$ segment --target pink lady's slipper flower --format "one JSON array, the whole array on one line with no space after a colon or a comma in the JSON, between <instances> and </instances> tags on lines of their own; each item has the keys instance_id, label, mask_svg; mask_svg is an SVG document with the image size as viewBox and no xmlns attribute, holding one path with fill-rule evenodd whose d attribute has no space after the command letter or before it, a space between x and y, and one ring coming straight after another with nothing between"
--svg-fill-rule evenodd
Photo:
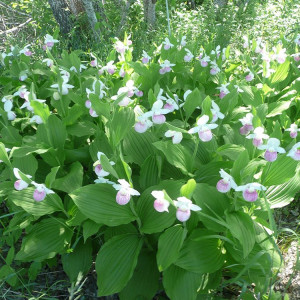
<instances>
[{"instance_id":1,"label":"pink lady's slipper flower","mask_svg":"<svg viewBox=\"0 0 300 300\"><path fill-rule=\"evenodd\" d=\"M145 113L144 116L148 118L148 117L152 116L152 120L154 124L161 124L165 123L166 119L165 114L168 114L170 111L168 109L164 109L163 106L163 101L161 100L157 100L153 105L151 111Z\"/></svg>"},{"instance_id":2,"label":"pink lady's slipper flower","mask_svg":"<svg viewBox=\"0 0 300 300\"><path fill-rule=\"evenodd\" d=\"M91 53L91 57L93 58L90 63L91 66L93 67L97 67L98 65L98 60L96 56Z\"/></svg>"},{"instance_id":3,"label":"pink lady's slipper flower","mask_svg":"<svg viewBox=\"0 0 300 300\"><path fill-rule=\"evenodd\" d=\"M300 161L300 142L299 142L295 144L291 149L287 155L288 156L292 158L297 161Z\"/></svg>"},{"instance_id":4,"label":"pink lady's slipper flower","mask_svg":"<svg viewBox=\"0 0 300 300\"><path fill-rule=\"evenodd\" d=\"M186 45L186 36L183 36L180 42L180 45L183 47L187 46Z\"/></svg>"},{"instance_id":5,"label":"pink lady's slipper flower","mask_svg":"<svg viewBox=\"0 0 300 300\"><path fill-rule=\"evenodd\" d=\"M277 153L284 153L286 152L284 148L280 147L280 143L279 139L275 138L270 138L267 142L267 144L258 146L258 149L262 150L266 150L264 156L264 158L268 161L272 162L276 160L277 158Z\"/></svg>"},{"instance_id":6,"label":"pink lady's slipper flower","mask_svg":"<svg viewBox=\"0 0 300 300\"><path fill-rule=\"evenodd\" d=\"M30 119L30 123L42 124L43 122L42 118L40 116L36 115L35 115Z\"/></svg>"},{"instance_id":7,"label":"pink lady's slipper flower","mask_svg":"<svg viewBox=\"0 0 300 300\"><path fill-rule=\"evenodd\" d=\"M27 56L31 56L32 54L32 53L29 48L30 47L30 43L29 45L26 45L22 50L21 49L19 53L22 54L26 55Z\"/></svg>"},{"instance_id":8,"label":"pink lady's slipper flower","mask_svg":"<svg viewBox=\"0 0 300 300\"><path fill-rule=\"evenodd\" d=\"M239 119L243 126L240 129L240 134L245 135L247 135L252 129L253 131L252 119L253 121L253 114L251 113L247 113L245 117L241 119Z\"/></svg>"},{"instance_id":9,"label":"pink lady's slipper flower","mask_svg":"<svg viewBox=\"0 0 300 300\"><path fill-rule=\"evenodd\" d=\"M81 71L87 69L87 67L85 65L81 64L80 63L79 69L80 70L78 70L77 70L75 66L72 66L70 69L70 71L75 71L73 72L78 73L78 71L80 72L79 73L83 72Z\"/></svg>"},{"instance_id":10,"label":"pink lady's slipper flower","mask_svg":"<svg viewBox=\"0 0 300 300\"><path fill-rule=\"evenodd\" d=\"M18 96L23 99L25 99L26 94L28 95L29 93L25 85L22 85L18 90L18 91L14 93L14 96Z\"/></svg>"},{"instance_id":11,"label":"pink lady's slipper flower","mask_svg":"<svg viewBox=\"0 0 300 300\"><path fill-rule=\"evenodd\" d=\"M47 58L42 61L42 62L46 63L47 67L52 67L54 63L52 59Z\"/></svg>"},{"instance_id":12,"label":"pink lady's slipper flower","mask_svg":"<svg viewBox=\"0 0 300 300\"><path fill-rule=\"evenodd\" d=\"M125 46L125 44L119 40L117 40L114 45L114 47L118 53L122 54L126 53L125 52L128 48L128 46Z\"/></svg>"},{"instance_id":13,"label":"pink lady's slipper flower","mask_svg":"<svg viewBox=\"0 0 300 300\"><path fill-rule=\"evenodd\" d=\"M300 60L300 53L296 53L292 55L291 55L294 59L295 62L299 62Z\"/></svg>"},{"instance_id":14,"label":"pink lady's slipper flower","mask_svg":"<svg viewBox=\"0 0 300 300\"><path fill-rule=\"evenodd\" d=\"M31 182L36 188L33 194L33 197L35 201L39 202L45 199L46 195L49 194L54 194L54 191L51 190L47 188L46 187L44 184L39 184L33 181Z\"/></svg>"},{"instance_id":15,"label":"pink lady's slipper flower","mask_svg":"<svg viewBox=\"0 0 300 300\"><path fill-rule=\"evenodd\" d=\"M86 88L87 97L89 98L89 95L92 94L98 95L99 99L102 99L106 94L107 93L103 90L107 89L107 88L101 80L94 80L92 87L92 90L91 90L88 88Z\"/></svg>"},{"instance_id":16,"label":"pink lady's slipper flower","mask_svg":"<svg viewBox=\"0 0 300 300\"><path fill-rule=\"evenodd\" d=\"M134 112L136 116L136 121L137 121L134 126L135 131L139 133L143 133L147 131L147 129L151 127L154 124L148 119L151 115L150 114L146 115L144 113L141 109L139 105L136 105L134 109Z\"/></svg>"},{"instance_id":17,"label":"pink lady's slipper flower","mask_svg":"<svg viewBox=\"0 0 300 300\"><path fill-rule=\"evenodd\" d=\"M243 93L244 92L238 85L234 85L234 86L236 89L238 93Z\"/></svg>"},{"instance_id":18,"label":"pink lady's slipper flower","mask_svg":"<svg viewBox=\"0 0 300 300\"><path fill-rule=\"evenodd\" d=\"M113 61L109 61L105 67L103 68L111 75L113 75L115 72L117 68L113 63L115 62Z\"/></svg>"},{"instance_id":19,"label":"pink lady's slipper flower","mask_svg":"<svg viewBox=\"0 0 300 300\"><path fill-rule=\"evenodd\" d=\"M152 191L151 193L154 198L155 198L154 205L154 209L159 212L165 212L163 211L169 212L168 209L170 202L169 201L165 199L164 192L162 191Z\"/></svg>"},{"instance_id":20,"label":"pink lady's slipper flower","mask_svg":"<svg viewBox=\"0 0 300 300\"><path fill-rule=\"evenodd\" d=\"M123 78L125 77L126 73L124 69L124 68L123 64L119 72L119 76Z\"/></svg>"},{"instance_id":21,"label":"pink lady's slipper flower","mask_svg":"<svg viewBox=\"0 0 300 300\"><path fill-rule=\"evenodd\" d=\"M171 130L169 130L165 133L165 137L172 137L172 140L173 144L179 144L181 141L183 137L182 133L180 132L175 131Z\"/></svg>"},{"instance_id":22,"label":"pink lady's slipper flower","mask_svg":"<svg viewBox=\"0 0 300 300\"><path fill-rule=\"evenodd\" d=\"M176 101L167 94L166 104L164 105L164 109L170 110L169 111L169 112L173 112L174 110L178 110L179 108L179 107Z\"/></svg>"},{"instance_id":23,"label":"pink lady's slipper flower","mask_svg":"<svg viewBox=\"0 0 300 300\"><path fill-rule=\"evenodd\" d=\"M287 55L286 53L286 49L285 48L281 49L278 52L277 50L274 46L273 51L275 52L274 57L275 60L280 64L284 63L286 59Z\"/></svg>"},{"instance_id":24,"label":"pink lady's slipper flower","mask_svg":"<svg viewBox=\"0 0 300 300\"><path fill-rule=\"evenodd\" d=\"M61 85L61 87L59 84L55 84L51 85L51 88L57 88L58 92L59 92L63 95L67 95L69 93L69 89L75 88L73 87L75 86L68 84L69 78L69 76L62 76L63 81Z\"/></svg>"},{"instance_id":25,"label":"pink lady's slipper flower","mask_svg":"<svg viewBox=\"0 0 300 300\"><path fill-rule=\"evenodd\" d=\"M243 193L243 197L246 201L253 202L257 200L258 196L258 191L266 190L266 188L260 184L258 183L251 183L241 186L239 186L234 190L238 191L242 191Z\"/></svg>"},{"instance_id":26,"label":"pink lady's slipper flower","mask_svg":"<svg viewBox=\"0 0 300 300\"><path fill-rule=\"evenodd\" d=\"M215 88L220 90L219 98L221 99L225 97L226 95L230 93L230 92L227 88L227 86L231 83L227 83L225 84L221 84L221 87L219 87Z\"/></svg>"},{"instance_id":27,"label":"pink lady's slipper flower","mask_svg":"<svg viewBox=\"0 0 300 300\"><path fill-rule=\"evenodd\" d=\"M211 61L211 66L210 73L211 75L215 75L219 73L220 71L220 69L217 64L216 61Z\"/></svg>"},{"instance_id":28,"label":"pink lady's slipper flower","mask_svg":"<svg viewBox=\"0 0 300 300\"><path fill-rule=\"evenodd\" d=\"M187 221L190 217L191 213L191 209L193 211L200 211L201 209L200 207L192 203L193 202L185 197L178 197L177 200L175 200L173 201L175 205L177 208L176 217L179 221L183 222Z\"/></svg>"},{"instance_id":29,"label":"pink lady's slipper flower","mask_svg":"<svg viewBox=\"0 0 300 300\"><path fill-rule=\"evenodd\" d=\"M163 45L164 43L164 49L167 50L168 50L174 46L167 37L166 39L165 37L165 41L162 42Z\"/></svg>"},{"instance_id":30,"label":"pink lady's slipper flower","mask_svg":"<svg viewBox=\"0 0 300 300\"><path fill-rule=\"evenodd\" d=\"M300 129L298 129L298 126L294 123L289 126L291 127L287 129L284 131L289 131L290 133L290 137L292 138L296 138L297 136L297 132L300 131Z\"/></svg>"},{"instance_id":31,"label":"pink lady's slipper flower","mask_svg":"<svg viewBox=\"0 0 300 300\"><path fill-rule=\"evenodd\" d=\"M19 80L21 81L25 81L28 77L27 73L28 75L28 70L23 70L25 71L21 71L19 75Z\"/></svg>"},{"instance_id":32,"label":"pink lady's slipper flower","mask_svg":"<svg viewBox=\"0 0 300 300\"><path fill-rule=\"evenodd\" d=\"M212 118L212 123L216 122L219 119L224 119L225 115L224 114L220 112L220 108L219 107L215 102L215 101L212 100L212 105L211 112L213 117Z\"/></svg>"},{"instance_id":33,"label":"pink lady's slipper flower","mask_svg":"<svg viewBox=\"0 0 300 300\"><path fill-rule=\"evenodd\" d=\"M198 126L195 127L190 129L188 132L188 133L192 134L198 132L199 137L203 142L207 142L211 140L212 138L212 134L211 129L214 129L219 126L216 124L207 124L208 120L209 122L209 117L206 115L204 115L198 119L197 124Z\"/></svg>"},{"instance_id":34,"label":"pink lady's slipper flower","mask_svg":"<svg viewBox=\"0 0 300 300\"><path fill-rule=\"evenodd\" d=\"M143 91L136 89L135 90L135 95L138 97L142 97L143 95Z\"/></svg>"},{"instance_id":35,"label":"pink lady's slipper flower","mask_svg":"<svg viewBox=\"0 0 300 300\"><path fill-rule=\"evenodd\" d=\"M143 50L142 59L142 63L147 64L151 59L151 57L147 54L148 53Z\"/></svg>"},{"instance_id":36,"label":"pink lady's slipper flower","mask_svg":"<svg viewBox=\"0 0 300 300\"><path fill-rule=\"evenodd\" d=\"M254 78L254 74L248 69L249 74L245 76L245 79L247 82L251 82Z\"/></svg>"},{"instance_id":37,"label":"pink lady's slipper flower","mask_svg":"<svg viewBox=\"0 0 300 300\"><path fill-rule=\"evenodd\" d=\"M243 48L248 48L249 46L249 41L247 36L243 36L244 43L243 44Z\"/></svg>"},{"instance_id":38,"label":"pink lady's slipper flower","mask_svg":"<svg viewBox=\"0 0 300 300\"><path fill-rule=\"evenodd\" d=\"M261 53L262 51L262 47L260 47L260 46L262 42L262 38L258 38L256 41L256 44L255 53Z\"/></svg>"},{"instance_id":39,"label":"pink lady's slipper flower","mask_svg":"<svg viewBox=\"0 0 300 300\"><path fill-rule=\"evenodd\" d=\"M300 46L300 34L298 34L294 41L296 44Z\"/></svg>"},{"instance_id":40,"label":"pink lady's slipper flower","mask_svg":"<svg viewBox=\"0 0 300 300\"><path fill-rule=\"evenodd\" d=\"M121 184L114 184L113 187L118 191L116 197L116 202L120 205L126 205L130 200L132 195L133 196L139 196L140 194L138 191L131 188L129 183L125 180L124 179L120 179L117 181Z\"/></svg>"},{"instance_id":41,"label":"pink lady's slipper flower","mask_svg":"<svg viewBox=\"0 0 300 300\"><path fill-rule=\"evenodd\" d=\"M222 193L226 193L227 192L232 188L235 190L237 187L237 186L232 176L231 176L222 169L221 169L219 173L222 178L222 179L218 181L217 186L216 186L218 191Z\"/></svg>"},{"instance_id":42,"label":"pink lady's slipper flower","mask_svg":"<svg viewBox=\"0 0 300 300\"><path fill-rule=\"evenodd\" d=\"M91 108L92 104L90 100L89 99L85 101L85 107L89 109Z\"/></svg>"},{"instance_id":43,"label":"pink lady's slipper flower","mask_svg":"<svg viewBox=\"0 0 300 300\"><path fill-rule=\"evenodd\" d=\"M245 137L248 139L253 139L253 141L252 141L254 146L257 147L263 144L263 139L268 139L269 137L268 135L264 134L264 128L260 127L258 127L254 129L253 134L249 134L249 135Z\"/></svg>"},{"instance_id":44,"label":"pink lady's slipper flower","mask_svg":"<svg viewBox=\"0 0 300 300\"><path fill-rule=\"evenodd\" d=\"M185 47L186 55L184 57L184 61L187 62L191 61L192 60L194 56L190 50L186 48Z\"/></svg>"},{"instance_id":45,"label":"pink lady's slipper flower","mask_svg":"<svg viewBox=\"0 0 300 300\"><path fill-rule=\"evenodd\" d=\"M20 174L19 173L20 170L18 168L14 168L13 170L15 177L19 180L15 181L14 185L15 189L19 191L24 189L28 187L29 184L21 178ZM28 180L31 180L29 179L33 177L29 175L25 175Z\"/></svg>"},{"instance_id":46,"label":"pink lady's slipper flower","mask_svg":"<svg viewBox=\"0 0 300 300\"><path fill-rule=\"evenodd\" d=\"M94 118L99 117L99 116L96 112L96 111L91 108L90 107L89 112L90 116Z\"/></svg>"},{"instance_id":47,"label":"pink lady's slipper flower","mask_svg":"<svg viewBox=\"0 0 300 300\"><path fill-rule=\"evenodd\" d=\"M99 152L98 151L97 156L98 160L94 163L95 168L95 172L98 177L104 177L109 175L110 173L104 170L101 164L101 156L106 154ZM112 165L115 163L111 162Z\"/></svg>"},{"instance_id":48,"label":"pink lady's slipper flower","mask_svg":"<svg viewBox=\"0 0 300 300\"><path fill-rule=\"evenodd\" d=\"M176 65L171 63L170 62L169 60L165 60L164 62L160 64L161 70L160 68L159 72L162 76L164 74L172 71L172 68L171 67Z\"/></svg>"},{"instance_id":49,"label":"pink lady's slipper flower","mask_svg":"<svg viewBox=\"0 0 300 300\"><path fill-rule=\"evenodd\" d=\"M46 35L44 39L44 42L45 44L43 48L45 51L48 47L51 51L51 49L54 45L54 44L59 42L58 40L54 39L51 35L47 34Z\"/></svg>"},{"instance_id":50,"label":"pink lady's slipper flower","mask_svg":"<svg viewBox=\"0 0 300 300\"><path fill-rule=\"evenodd\" d=\"M207 67L209 62L211 61L209 56L207 55L205 55L201 60L200 58L200 63L202 67Z\"/></svg>"}]
</instances>

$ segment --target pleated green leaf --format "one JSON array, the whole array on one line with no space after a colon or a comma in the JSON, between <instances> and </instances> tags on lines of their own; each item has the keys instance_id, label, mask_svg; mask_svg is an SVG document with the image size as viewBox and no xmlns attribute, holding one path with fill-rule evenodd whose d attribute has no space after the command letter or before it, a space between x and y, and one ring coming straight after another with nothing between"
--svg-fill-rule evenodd
<instances>
[{"instance_id":1,"label":"pleated green leaf","mask_svg":"<svg viewBox=\"0 0 300 300\"><path fill-rule=\"evenodd\" d=\"M184 103L183 107L184 107L186 118L188 119L192 114L197 107L201 107L202 103L203 100L205 96L200 92L198 88L195 88L187 97L185 102Z\"/></svg>"},{"instance_id":2,"label":"pleated green leaf","mask_svg":"<svg viewBox=\"0 0 300 300\"><path fill-rule=\"evenodd\" d=\"M49 116L47 124L47 130L49 138L50 144L54 148L56 148L63 149L66 140L67 134L65 126L61 120L53 114Z\"/></svg>"},{"instance_id":3,"label":"pleated green leaf","mask_svg":"<svg viewBox=\"0 0 300 300\"><path fill-rule=\"evenodd\" d=\"M185 241L180 252L179 258L177 260L174 264L179 267L184 269L190 272L193 272L201 274L206 273L212 273L216 271L221 268L224 262L225 257L222 253L220 246L219 240L214 238L209 238L205 239L205 242L201 240L192 240L194 239L206 236L211 234L211 232L206 230L201 230L197 229L193 234L193 239L189 239Z\"/></svg>"},{"instance_id":4,"label":"pleated green leaf","mask_svg":"<svg viewBox=\"0 0 300 300\"><path fill-rule=\"evenodd\" d=\"M98 290L98 296L105 296L120 292L126 285L132 276L137 263L138 258L143 242L137 235L131 234L126 234L114 237L104 244L101 248L97 256L96 262L96 266Z\"/></svg>"},{"instance_id":5,"label":"pleated green leaf","mask_svg":"<svg viewBox=\"0 0 300 300\"><path fill-rule=\"evenodd\" d=\"M158 165L156 156L149 156L144 162L141 167L139 180L140 186L144 189L148 187L153 186L159 183L160 178L159 177L159 167Z\"/></svg>"},{"instance_id":6,"label":"pleated green leaf","mask_svg":"<svg viewBox=\"0 0 300 300\"><path fill-rule=\"evenodd\" d=\"M68 276L71 282L76 282L79 274L83 276L85 276L91 267L92 263L92 243L90 242L84 243L81 239L77 244L73 252L64 254L62 256L62 262L63 268L65 272Z\"/></svg>"},{"instance_id":7,"label":"pleated green leaf","mask_svg":"<svg viewBox=\"0 0 300 300\"><path fill-rule=\"evenodd\" d=\"M34 176L38 168L38 163L36 158L31 154L28 155L23 157L14 157L13 160L13 164L12 162L13 167L17 168L23 172L24 173L29 175ZM49 188L51 187L49 186L48 186Z\"/></svg>"},{"instance_id":8,"label":"pleated green leaf","mask_svg":"<svg viewBox=\"0 0 300 300\"><path fill-rule=\"evenodd\" d=\"M97 233L102 225L100 224L98 224L91 220L87 220L82 224L83 230L84 243L90 236L91 236Z\"/></svg>"},{"instance_id":9,"label":"pleated green leaf","mask_svg":"<svg viewBox=\"0 0 300 300\"><path fill-rule=\"evenodd\" d=\"M253 248L255 243L255 237L256 235L253 221L249 215L243 212L232 212L226 214L226 221L229 227L229 229L232 235L239 241L242 246L243 250L243 257L246 258Z\"/></svg>"},{"instance_id":10,"label":"pleated green leaf","mask_svg":"<svg viewBox=\"0 0 300 300\"><path fill-rule=\"evenodd\" d=\"M163 284L166 292L169 298L173 300L182 300L184 299L193 300L197 298L197 291L202 281L202 276L196 273L190 272L179 267L173 265L167 269L163 274Z\"/></svg>"},{"instance_id":11,"label":"pleated green leaf","mask_svg":"<svg viewBox=\"0 0 300 300\"><path fill-rule=\"evenodd\" d=\"M54 189L60 190L66 192L66 193L70 193L82 186L83 176L83 169L82 165L78 162L76 162L71 165L69 173L65 176L61 178L56 179L53 183L52 185Z\"/></svg>"},{"instance_id":12,"label":"pleated green leaf","mask_svg":"<svg viewBox=\"0 0 300 300\"><path fill-rule=\"evenodd\" d=\"M225 144L217 149L217 153L222 156L226 156L231 159L234 160L235 160L238 155L244 151L245 151L245 149L244 147L240 145L230 144Z\"/></svg>"},{"instance_id":13,"label":"pleated green leaf","mask_svg":"<svg viewBox=\"0 0 300 300\"><path fill-rule=\"evenodd\" d=\"M164 233L160 235L158 242L157 263L159 271L163 271L167 269L170 265L176 261L179 255L180 250L184 240L187 232L183 228L181 225L176 225L167 229Z\"/></svg>"},{"instance_id":14,"label":"pleated green leaf","mask_svg":"<svg viewBox=\"0 0 300 300\"><path fill-rule=\"evenodd\" d=\"M135 217L130 209L129 204L122 206L116 203L116 191L111 185L105 184L94 184L92 185L88 185L78 189L71 194L70 196L78 207L81 212L89 218L99 224L104 224L110 226L116 226L129 223L135 220Z\"/></svg>"},{"instance_id":15,"label":"pleated green leaf","mask_svg":"<svg viewBox=\"0 0 300 300\"><path fill-rule=\"evenodd\" d=\"M269 202L272 209L274 208L278 208L283 207L287 205L294 200L296 193L298 193L300 189L300 177L299 172L297 172L294 177L287 182L283 183L284 184L271 186L267 189L266 194L266 196Z\"/></svg>"},{"instance_id":16,"label":"pleated green leaf","mask_svg":"<svg viewBox=\"0 0 300 300\"><path fill-rule=\"evenodd\" d=\"M159 287L159 279L160 275L157 269L155 259L155 253L144 250L142 250L139 256L137 265L132 277L126 286L119 294L120 300L126 300L149 299L153 299Z\"/></svg>"},{"instance_id":17,"label":"pleated green leaf","mask_svg":"<svg viewBox=\"0 0 300 300\"><path fill-rule=\"evenodd\" d=\"M287 59L283 64L280 64L275 73L271 76L271 80L270 81L272 85L274 85L282 81L287 77L289 72L290 63Z\"/></svg>"},{"instance_id":18,"label":"pleated green leaf","mask_svg":"<svg viewBox=\"0 0 300 300\"><path fill-rule=\"evenodd\" d=\"M42 261L54 257L58 253L63 253L66 243L70 242L72 235L73 231L63 225L63 220L61 219L48 218L42 220L36 224L32 227L30 232L23 240L22 244L21 249L17 254L15 259L23 261Z\"/></svg>"},{"instance_id":19,"label":"pleated green leaf","mask_svg":"<svg viewBox=\"0 0 300 300\"><path fill-rule=\"evenodd\" d=\"M63 204L60 198L57 194L48 194L44 200L40 202L38 202L33 199L33 195L35 188L29 187L21 191L12 191L8 196L9 200L13 202L14 204L23 208L28 213L38 217L50 214L56 211L64 211Z\"/></svg>"},{"instance_id":20,"label":"pleated green leaf","mask_svg":"<svg viewBox=\"0 0 300 300\"><path fill-rule=\"evenodd\" d=\"M2 160L6 165L11 166L11 163L8 158L8 155L6 151L5 146L3 143L0 143L0 160Z\"/></svg>"},{"instance_id":21,"label":"pleated green leaf","mask_svg":"<svg viewBox=\"0 0 300 300\"><path fill-rule=\"evenodd\" d=\"M292 158L285 155L280 155L279 153L277 160L273 162L268 162L266 166L263 170L262 177L262 182L264 186L278 185L282 184L290 179L295 175L295 171L298 164L298 162L292 159Z\"/></svg>"}]
</instances>

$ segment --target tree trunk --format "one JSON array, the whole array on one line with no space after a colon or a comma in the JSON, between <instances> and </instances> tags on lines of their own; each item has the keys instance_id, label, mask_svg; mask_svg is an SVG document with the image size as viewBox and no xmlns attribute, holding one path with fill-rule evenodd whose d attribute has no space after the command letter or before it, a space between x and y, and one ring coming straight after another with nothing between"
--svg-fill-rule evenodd
<instances>
[{"instance_id":1,"label":"tree trunk","mask_svg":"<svg viewBox=\"0 0 300 300\"><path fill-rule=\"evenodd\" d=\"M62 34L66 34L70 32L71 31L73 27L73 23L71 19L71 14L69 10L68 9L66 2L63 0L48 0L50 6L52 10L54 16L60 27L60 30Z\"/></svg>"},{"instance_id":2,"label":"tree trunk","mask_svg":"<svg viewBox=\"0 0 300 300\"><path fill-rule=\"evenodd\" d=\"M92 0L82 0L85 10L87 14L88 20L92 30L93 31L94 39L99 42L100 40L101 34L99 29L96 29L97 18L94 10Z\"/></svg>"},{"instance_id":3,"label":"tree trunk","mask_svg":"<svg viewBox=\"0 0 300 300\"><path fill-rule=\"evenodd\" d=\"M121 19L119 28L118 32L120 32L123 28L125 26L127 17L129 12L130 7L134 0L127 0L125 7L123 5Z\"/></svg>"},{"instance_id":4,"label":"tree trunk","mask_svg":"<svg viewBox=\"0 0 300 300\"><path fill-rule=\"evenodd\" d=\"M214 5L216 5L220 8L225 7L223 6L227 5L228 0L214 0Z\"/></svg>"},{"instance_id":5,"label":"tree trunk","mask_svg":"<svg viewBox=\"0 0 300 300\"><path fill-rule=\"evenodd\" d=\"M149 29L153 29L155 26L156 16L155 12L156 2L158 0L144 0L144 19L147 24Z\"/></svg>"}]
</instances>

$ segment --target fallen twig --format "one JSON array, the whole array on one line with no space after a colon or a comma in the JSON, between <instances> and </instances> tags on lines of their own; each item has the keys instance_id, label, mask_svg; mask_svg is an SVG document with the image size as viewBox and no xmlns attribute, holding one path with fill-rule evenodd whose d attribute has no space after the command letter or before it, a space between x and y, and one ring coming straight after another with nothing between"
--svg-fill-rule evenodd
<instances>
[{"instance_id":1,"label":"fallen twig","mask_svg":"<svg viewBox=\"0 0 300 300\"><path fill-rule=\"evenodd\" d=\"M7 34L14 32L21 28L32 21L34 19L30 18L28 20L21 24L15 27L5 31L2 31L1 30L0 35Z\"/></svg>"},{"instance_id":2,"label":"fallen twig","mask_svg":"<svg viewBox=\"0 0 300 300\"><path fill-rule=\"evenodd\" d=\"M28 14L14 9L9 6L1 1L0 2L0 6L4 7L9 10L19 14L31 17L32 16Z\"/></svg>"}]
</instances>

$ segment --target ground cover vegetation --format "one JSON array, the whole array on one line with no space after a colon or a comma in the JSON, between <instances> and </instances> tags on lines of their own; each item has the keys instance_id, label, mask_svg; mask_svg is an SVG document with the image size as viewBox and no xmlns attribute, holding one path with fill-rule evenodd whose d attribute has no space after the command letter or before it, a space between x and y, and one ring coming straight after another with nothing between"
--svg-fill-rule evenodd
<instances>
[{"instance_id":1,"label":"ground cover vegetation","mask_svg":"<svg viewBox=\"0 0 300 300\"><path fill-rule=\"evenodd\" d=\"M90 299L110 296L119 299L278 299L289 299L288 293L273 290L283 266L282 250L289 247L281 240L298 241L297 227L282 228L277 210L281 208L297 213L296 197L300 187L299 97L300 85L300 34L296 16L300 6L292 1L214 1L181 3L169 2L116 2L119 6L111 6L113 2L79 1L86 12L69 11L68 20L72 26L60 23L51 0L48 7L43 1L24 0L10 3L0 1L1 8L33 19L21 26L14 24L13 31L19 38L11 36L7 29L0 33L3 38L3 49L0 55L1 66L0 141L1 251L0 284L1 296L8 299ZM53 283L56 293L48 283L39 280L43 274L52 274L61 270L67 275ZM88 294L87 278L95 278L96 295ZM91 2L95 19L87 17ZM38 293L37 288L44 284L46 288ZM62 285L65 290L59 293L56 287ZM2 20L10 20L8 13Z\"/></svg>"}]
</instances>

